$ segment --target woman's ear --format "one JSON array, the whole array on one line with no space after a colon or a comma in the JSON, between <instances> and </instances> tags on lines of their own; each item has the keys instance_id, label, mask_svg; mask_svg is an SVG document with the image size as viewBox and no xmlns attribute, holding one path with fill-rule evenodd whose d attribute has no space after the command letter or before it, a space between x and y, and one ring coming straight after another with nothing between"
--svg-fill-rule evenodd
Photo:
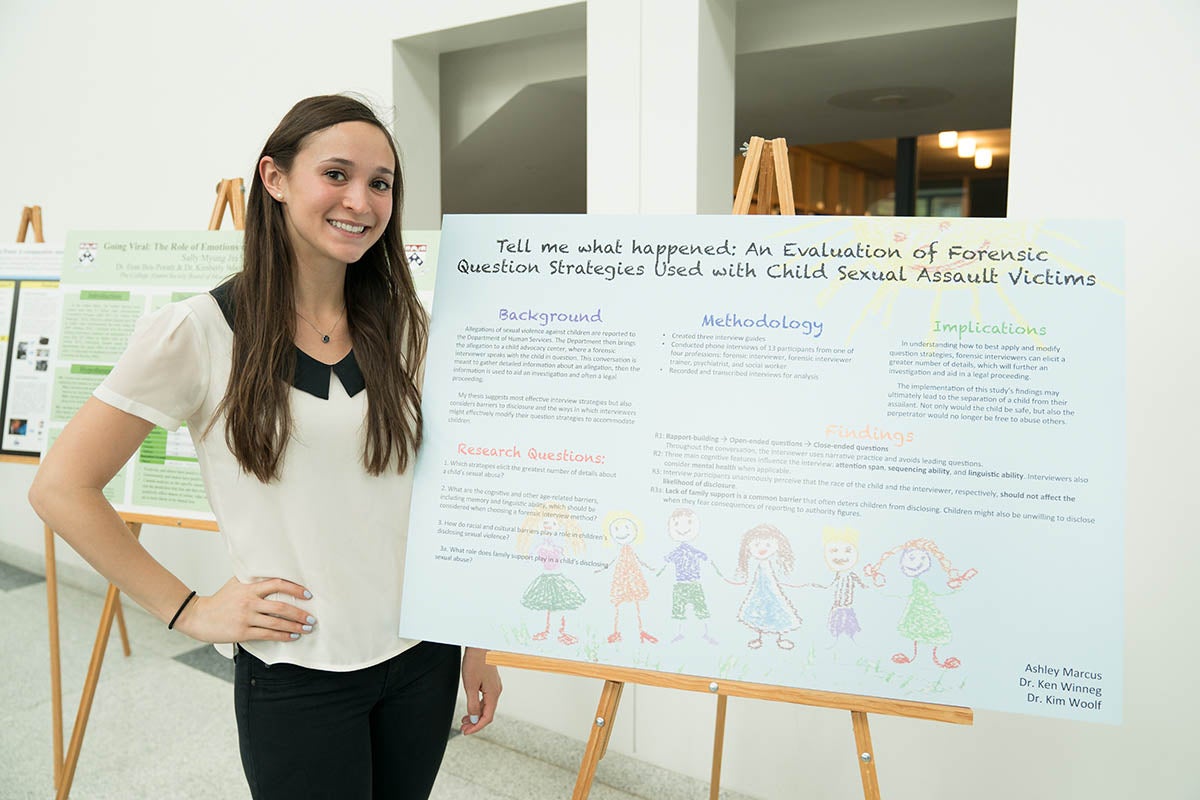
<instances>
[{"instance_id":1,"label":"woman's ear","mask_svg":"<svg viewBox=\"0 0 1200 800\"><path fill-rule=\"evenodd\" d=\"M281 203L286 201L286 174L281 170L270 156L263 156L258 165L259 175L268 194Z\"/></svg>"}]
</instances>

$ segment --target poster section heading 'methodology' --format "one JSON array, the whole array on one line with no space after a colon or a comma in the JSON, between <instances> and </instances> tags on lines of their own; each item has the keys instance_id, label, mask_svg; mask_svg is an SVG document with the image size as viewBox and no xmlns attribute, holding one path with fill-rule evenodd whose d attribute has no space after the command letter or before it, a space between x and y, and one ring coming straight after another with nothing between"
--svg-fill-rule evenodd
<instances>
[{"instance_id":1,"label":"poster section heading 'methodology'","mask_svg":"<svg viewBox=\"0 0 1200 800\"><path fill-rule=\"evenodd\" d=\"M208 290L241 268L242 236L239 231L189 231L185 232L75 232L68 235L62 265L62 307L60 344L53 363L53 390L49 416L51 442L112 369L124 351L139 319L163 306ZM120 511L212 520L195 451L186 423L175 432L156 426L130 460L105 489L105 495Z\"/></svg>"},{"instance_id":2,"label":"poster section heading 'methodology'","mask_svg":"<svg viewBox=\"0 0 1200 800\"><path fill-rule=\"evenodd\" d=\"M48 422L46 414L50 392L50 365L58 329L59 300L58 279L62 256L62 245L41 243L0 244L0 417L3 421L0 455L38 456L44 447Z\"/></svg>"},{"instance_id":3,"label":"poster section heading 'methodology'","mask_svg":"<svg viewBox=\"0 0 1200 800\"><path fill-rule=\"evenodd\" d=\"M1123 610L1124 364L1122 230L1113 223L868 218L722 217L555 217L446 217L425 386L425 441L418 460L400 632L405 636L658 671L1114 723L1121 721Z\"/></svg>"}]
</instances>

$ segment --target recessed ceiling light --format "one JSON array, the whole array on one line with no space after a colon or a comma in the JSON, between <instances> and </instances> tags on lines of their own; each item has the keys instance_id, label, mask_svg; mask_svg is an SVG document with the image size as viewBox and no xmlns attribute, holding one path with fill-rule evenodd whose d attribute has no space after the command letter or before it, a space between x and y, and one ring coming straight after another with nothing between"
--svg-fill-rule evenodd
<instances>
[{"instance_id":1,"label":"recessed ceiling light","mask_svg":"<svg viewBox=\"0 0 1200 800\"><path fill-rule=\"evenodd\" d=\"M904 112L917 109L943 105L954 99L954 95L945 89L928 87L904 86L887 86L844 92L829 98L828 104L840 108L858 111L885 112Z\"/></svg>"},{"instance_id":2,"label":"recessed ceiling light","mask_svg":"<svg viewBox=\"0 0 1200 800\"><path fill-rule=\"evenodd\" d=\"M960 158L970 158L975 154L976 148L976 139L968 137L963 137L958 139L957 149L957 153Z\"/></svg>"},{"instance_id":3,"label":"recessed ceiling light","mask_svg":"<svg viewBox=\"0 0 1200 800\"><path fill-rule=\"evenodd\" d=\"M942 149L950 149L956 147L958 142L958 131L943 131L938 134L939 147Z\"/></svg>"},{"instance_id":4,"label":"recessed ceiling light","mask_svg":"<svg viewBox=\"0 0 1200 800\"><path fill-rule=\"evenodd\" d=\"M974 154L974 164L977 169L989 169L992 165L992 150L987 148L977 148Z\"/></svg>"}]
</instances>

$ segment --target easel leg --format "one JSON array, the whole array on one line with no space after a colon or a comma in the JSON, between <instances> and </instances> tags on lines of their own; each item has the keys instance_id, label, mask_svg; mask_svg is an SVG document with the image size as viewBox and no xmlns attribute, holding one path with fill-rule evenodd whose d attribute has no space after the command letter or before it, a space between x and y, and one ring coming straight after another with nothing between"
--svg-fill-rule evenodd
<instances>
[{"instance_id":1,"label":"easel leg","mask_svg":"<svg viewBox=\"0 0 1200 800\"><path fill-rule=\"evenodd\" d=\"M107 593L80 702L58 788L57 800L64 800L68 797L81 750L83 737L86 729L115 613L115 607L118 602L119 590L110 584Z\"/></svg>"},{"instance_id":2,"label":"easel leg","mask_svg":"<svg viewBox=\"0 0 1200 800\"><path fill-rule=\"evenodd\" d=\"M723 744L725 728L727 704L727 695L717 695L717 710L715 726L711 777L710 784L710 800L718 800L720 789L720 780L723 752Z\"/></svg>"},{"instance_id":3,"label":"easel leg","mask_svg":"<svg viewBox=\"0 0 1200 800\"><path fill-rule=\"evenodd\" d=\"M880 800L880 793L867 715L865 712L851 711L852 720L863 787L864 797L868 800Z\"/></svg>"},{"instance_id":4,"label":"easel leg","mask_svg":"<svg viewBox=\"0 0 1200 800\"><path fill-rule=\"evenodd\" d=\"M123 610L122 604L119 597L118 598L115 607L116 620L122 644L124 657L131 657L131 650Z\"/></svg>"},{"instance_id":5,"label":"easel leg","mask_svg":"<svg viewBox=\"0 0 1200 800\"><path fill-rule=\"evenodd\" d=\"M580 770L571 800L587 800L599 762L606 752L614 721L615 715L625 683L619 681L607 680L604 685L591 732L581 764Z\"/></svg>"},{"instance_id":6,"label":"easel leg","mask_svg":"<svg viewBox=\"0 0 1200 800\"><path fill-rule=\"evenodd\" d=\"M46 525L44 530L45 573L47 588L47 602L50 654L53 756L53 784L56 789L60 784L63 761L63 729L59 621L54 532Z\"/></svg>"},{"instance_id":7,"label":"easel leg","mask_svg":"<svg viewBox=\"0 0 1200 800\"><path fill-rule=\"evenodd\" d=\"M109 584L76 718L66 756L62 764L62 770L57 787L56 800L66 800L69 794L80 755L84 737L114 619L118 612L120 592L115 585ZM135 538L140 536L142 523L127 522L127 526Z\"/></svg>"}]
</instances>

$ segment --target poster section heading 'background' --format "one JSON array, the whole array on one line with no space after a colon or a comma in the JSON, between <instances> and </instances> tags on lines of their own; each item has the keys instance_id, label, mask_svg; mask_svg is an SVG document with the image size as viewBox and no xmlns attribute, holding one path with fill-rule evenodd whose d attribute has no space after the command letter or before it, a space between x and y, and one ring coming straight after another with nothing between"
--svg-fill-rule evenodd
<instances>
[{"instance_id":1,"label":"poster section heading 'background'","mask_svg":"<svg viewBox=\"0 0 1200 800\"><path fill-rule=\"evenodd\" d=\"M527 654L710 677L1116 723L1121 717L1124 441L1123 233L1116 223L944 219L736 217L579 217L559 215L446 217L425 384L425 441L417 463L400 633Z\"/></svg>"}]
</instances>

